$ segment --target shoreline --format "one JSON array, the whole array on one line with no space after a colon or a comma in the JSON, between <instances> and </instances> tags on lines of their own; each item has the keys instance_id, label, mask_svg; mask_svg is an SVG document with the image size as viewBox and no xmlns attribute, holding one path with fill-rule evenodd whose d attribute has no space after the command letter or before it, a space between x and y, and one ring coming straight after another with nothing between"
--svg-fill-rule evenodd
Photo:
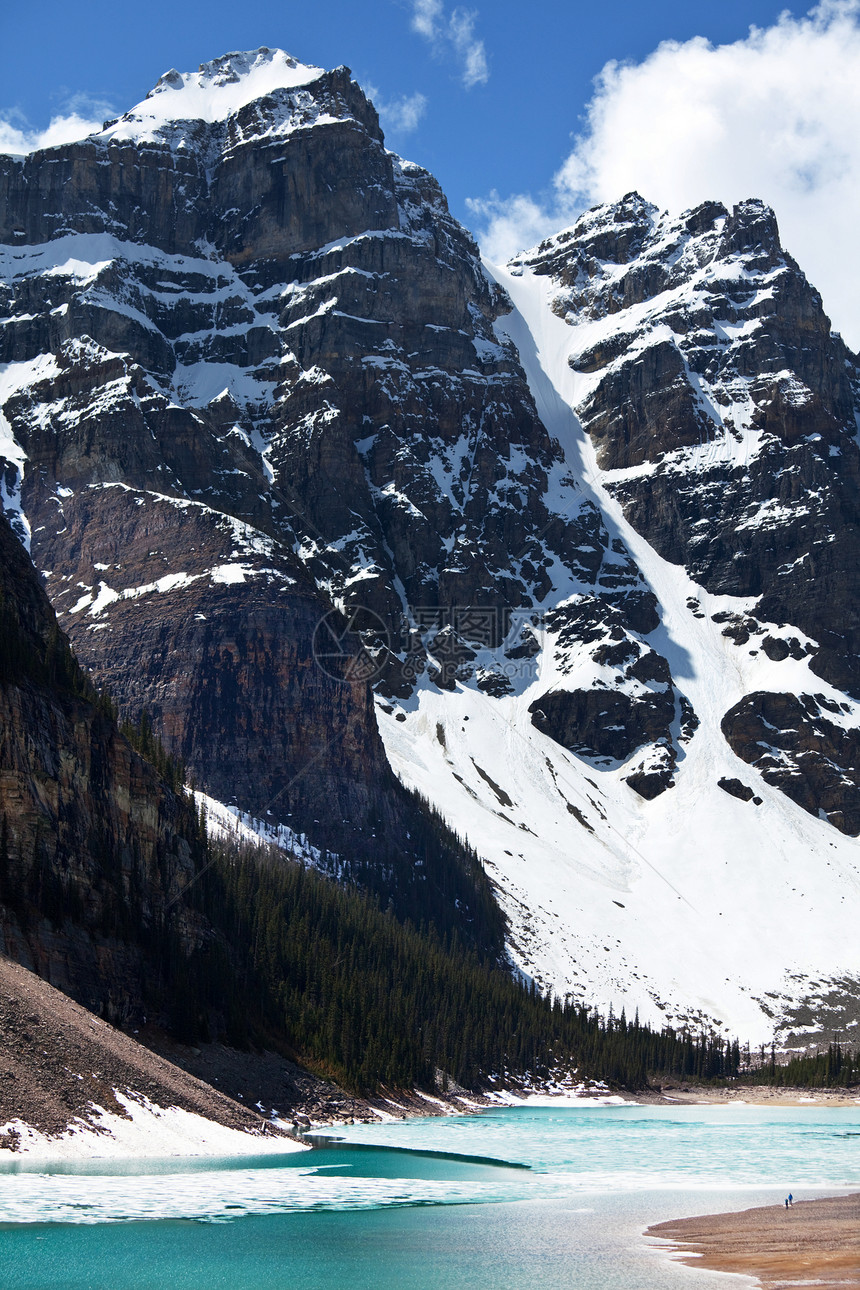
<instances>
[{"instance_id":1,"label":"shoreline","mask_svg":"<svg viewBox=\"0 0 860 1290\"><path fill-rule=\"evenodd\" d=\"M294 1150L301 1145L278 1124L267 1125L257 1106L244 1104L138 1043L136 1039L102 1020L20 965L0 955L0 1164L115 1158L244 1154Z\"/></svg>"},{"instance_id":2,"label":"shoreline","mask_svg":"<svg viewBox=\"0 0 860 1290\"><path fill-rule=\"evenodd\" d=\"M860 1089L826 1089L774 1088L768 1085L755 1085L733 1088L687 1086L669 1091L647 1090L635 1093L615 1091L597 1082L579 1084L532 1086L475 1092L463 1089L454 1092L429 1094L415 1090L408 1094L399 1092L354 1100L358 1109L352 1122L370 1123L446 1114L472 1114L506 1106L560 1108L564 1106L620 1107L627 1106L757 1108L767 1107L793 1109L856 1109L860 1104ZM313 1129L338 1127L348 1121L336 1116L312 1120ZM393 1109L388 1113L379 1103L385 1103Z\"/></svg>"},{"instance_id":3,"label":"shoreline","mask_svg":"<svg viewBox=\"0 0 860 1290\"><path fill-rule=\"evenodd\" d=\"M218 1157L230 1168L247 1168L255 1157L306 1151L315 1145L313 1135L337 1134L347 1123L382 1124L451 1115L462 1117L502 1108L591 1109L653 1107L702 1107L855 1110L860 1101L853 1093L831 1092L812 1096L805 1090L772 1090L767 1085L739 1090L681 1088L667 1095L654 1089L647 1097L613 1094L607 1087L568 1084L499 1091L485 1096L450 1090L443 1094L385 1092L353 1104L354 1117L311 1118L293 1110L298 1120L272 1119L263 1130L218 1123L180 1108L158 1106L142 1096L115 1091L119 1114L98 1109L88 1124L79 1119L59 1135L34 1132L22 1121L13 1126L23 1139L14 1151L0 1152L0 1174L40 1172L48 1165L77 1162L88 1173L87 1163L105 1162L99 1173L123 1161ZM676 1205L642 1208L636 1243L651 1249L660 1261L678 1262L686 1267L746 1277L755 1290L795 1290L815 1286L819 1290L860 1290L860 1193L838 1188L823 1190L815 1200L797 1200L789 1211L781 1203L678 1219L664 1219ZM767 1199L768 1192L756 1186L757 1195L748 1199L710 1196L698 1203L706 1205L742 1204ZM689 1214L694 1200L685 1195L677 1208ZM709 1120L719 1125L719 1109Z\"/></svg>"},{"instance_id":4,"label":"shoreline","mask_svg":"<svg viewBox=\"0 0 860 1290\"><path fill-rule=\"evenodd\" d=\"M381 1088L371 1095L355 1096L270 1051L235 1051L215 1042L196 1047L175 1042L153 1028L131 1033L108 1024L17 963L0 954L0 1162L13 1161L210 1155L239 1156L301 1149L307 1133L359 1123L387 1123L428 1116L467 1115L502 1106L551 1107L695 1106L854 1109L860 1104L860 1090L812 1090L740 1085L721 1088L678 1082L635 1093L614 1091L603 1082L569 1076L515 1082L474 1093L437 1071L438 1087L431 1092Z\"/></svg>"},{"instance_id":5,"label":"shoreline","mask_svg":"<svg viewBox=\"0 0 860 1290\"><path fill-rule=\"evenodd\" d=\"M860 1103L860 1087L811 1089L762 1085L718 1087L688 1085L678 1088L644 1091L631 1097L642 1105L741 1106L768 1106L800 1109L809 1108L856 1108Z\"/></svg>"},{"instance_id":6,"label":"shoreline","mask_svg":"<svg viewBox=\"0 0 860 1290\"><path fill-rule=\"evenodd\" d=\"M0 1156L0 1175L67 1163L153 1161L168 1159L236 1158L288 1154L309 1149L281 1125L267 1126L265 1131L231 1126L202 1114L190 1112L178 1106L161 1106L133 1093L113 1089L113 1096L121 1111L107 1111L93 1102L89 1117L75 1119L62 1133L44 1133L20 1119L10 1121L0 1129L6 1150Z\"/></svg>"},{"instance_id":7,"label":"shoreline","mask_svg":"<svg viewBox=\"0 0 860 1290\"><path fill-rule=\"evenodd\" d=\"M653 1241L667 1242L665 1246L654 1245L685 1265L718 1272L738 1274L754 1278L762 1290L784 1290L814 1285L819 1290L858 1290L860 1286L860 1193L838 1194L812 1200L797 1201L788 1209L779 1204L727 1213L674 1220L649 1226L643 1235Z\"/></svg>"},{"instance_id":8,"label":"shoreline","mask_svg":"<svg viewBox=\"0 0 860 1290\"><path fill-rule=\"evenodd\" d=\"M297 1104L279 1113L266 1113L258 1102L254 1110L204 1083L213 1100L198 1099L195 1107L151 1099L135 1089L113 1087L109 1110L94 1101L70 1115L64 1126L29 1123L23 1115L10 1116L0 1130L0 1164L16 1162L22 1167L53 1161L215 1156L236 1157L306 1150L311 1144L307 1135L340 1129L355 1123L378 1124L449 1115L464 1116L507 1107L561 1108L654 1107L722 1107L728 1109L856 1109L860 1102L860 1092L844 1090L802 1090L752 1086L741 1089L697 1088L690 1086L668 1092L615 1093L599 1084L517 1088L477 1093L463 1089L432 1094L419 1091L383 1090L370 1097L343 1096L343 1102L321 1106L318 1100Z\"/></svg>"}]
</instances>

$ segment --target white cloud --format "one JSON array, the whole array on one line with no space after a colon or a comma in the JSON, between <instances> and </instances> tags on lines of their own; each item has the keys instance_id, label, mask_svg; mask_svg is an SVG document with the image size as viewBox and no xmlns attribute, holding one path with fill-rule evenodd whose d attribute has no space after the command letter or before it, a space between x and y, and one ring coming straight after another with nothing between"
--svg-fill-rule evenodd
<instances>
[{"instance_id":1,"label":"white cloud","mask_svg":"<svg viewBox=\"0 0 860 1290\"><path fill-rule=\"evenodd\" d=\"M374 86L367 84L366 91L377 110L383 130L394 135L402 135L415 130L426 113L427 105L427 98L419 92L388 101L385 100Z\"/></svg>"},{"instance_id":2,"label":"white cloud","mask_svg":"<svg viewBox=\"0 0 860 1290\"><path fill-rule=\"evenodd\" d=\"M86 95L74 95L67 103L65 112L52 117L48 126L43 129L34 128L17 110L8 111L0 117L0 153L22 155L36 150L60 145L81 139L96 131L101 130L105 117L110 115L110 105Z\"/></svg>"},{"instance_id":3,"label":"white cloud","mask_svg":"<svg viewBox=\"0 0 860 1290\"><path fill-rule=\"evenodd\" d=\"M448 15L441 0L413 0L412 28L432 45L438 56L453 55L459 64L462 81L467 89L488 83L489 67L484 42L476 37L475 26L478 15L476 11L456 8Z\"/></svg>"},{"instance_id":4,"label":"white cloud","mask_svg":"<svg viewBox=\"0 0 860 1290\"><path fill-rule=\"evenodd\" d=\"M479 84L486 84L489 78L489 69L483 41L476 39L474 30L477 13L455 8L450 18L448 26L449 37L462 61L462 73L465 86L469 88Z\"/></svg>"},{"instance_id":5,"label":"white cloud","mask_svg":"<svg viewBox=\"0 0 860 1290\"><path fill-rule=\"evenodd\" d=\"M527 194L516 194L503 200L494 189L487 198L466 198L466 205L477 224L477 235L483 254L493 263L503 263L518 252L533 246L545 237L571 222L577 212L575 208L562 214L557 202L551 199L543 205Z\"/></svg>"},{"instance_id":6,"label":"white cloud","mask_svg":"<svg viewBox=\"0 0 860 1290\"><path fill-rule=\"evenodd\" d=\"M441 23L444 11L442 0L414 0L412 25L413 29L430 41L438 38L441 28Z\"/></svg>"},{"instance_id":7,"label":"white cloud","mask_svg":"<svg viewBox=\"0 0 860 1290\"><path fill-rule=\"evenodd\" d=\"M562 226L589 204L615 200L633 188L660 206L678 212L710 197L732 204L748 196L761 197L775 208L784 244L824 296L825 307L852 346L860 346L860 293L856 290L858 254L856 228L860 197L860 0L826 0L800 20L785 13L772 28L751 30L747 38L717 48L701 37L683 43L665 42L640 64L609 63L600 74L587 113L587 126L540 203L520 194L503 202L494 196L471 206L485 222L481 239L490 254L510 255L520 237L533 241Z\"/></svg>"}]
</instances>

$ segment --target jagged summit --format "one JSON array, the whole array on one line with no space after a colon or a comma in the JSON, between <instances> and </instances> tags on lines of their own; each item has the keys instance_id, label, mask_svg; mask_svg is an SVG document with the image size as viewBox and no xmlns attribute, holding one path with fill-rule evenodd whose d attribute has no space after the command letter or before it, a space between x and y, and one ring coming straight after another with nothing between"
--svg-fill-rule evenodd
<instances>
[{"instance_id":1,"label":"jagged summit","mask_svg":"<svg viewBox=\"0 0 860 1290\"><path fill-rule=\"evenodd\" d=\"M174 69L167 71L143 101L114 121L108 122L97 137L141 141L157 137L174 123L201 121L209 124L225 121L250 103L285 91L289 92L310 85L325 75L325 69L303 64L282 50L263 47L255 51L229 53L200 65L197 72L181 73Z\"/></svg>"},{"instance_id":2,"label":"jagged summit","mask_svg":"<svg viewBox=\"0 0 860 1290\"><path fill-rule=\"evenodd\" d=\"M327 76L349 75L348 69L340 68L331 73L322 68L302 63L283 50L262 47L252 51L235 51L201 64L196 72L180 72L174 68L165 72L143 100L118 117L106 121L101 129L72 142L88 140L144 142L164 141L174 125L201 122L211 125L227 121L243 108L261 99L287 95L311 85ZM9 154L21 158L28 154L25 148ZM50 151L62 150L69 145L65 143L51 147Z\"/></svg>"},{"instance_id":3,"label":"jagged summit","mask_svg":"<svg viewBox=\"0 0 860 1290\"><path fill-rule=\"evenodd\" d=\"M196 73L178 73L174 68L164 74L147 99L168 88L175 90L195 88L219 89L244 83L245 88L257 95L276 88L292 88L323 75L323 69L314 65L304 64L282 49L263 47L250 51L233 51L211 60L201 63Z\"/></svg>"},{"instance_id":4,"label":"jagged summit","mask_svg":"<svg viewBox=\"0 0 860 1290\"><path fill-rule=\"evenodd\" d=\"M324 70L303 65L282 51L265 49L222 57L191 73L167 72L145 100L88 137L20 157L0 156L0 243L21 246L49 241L67 233L105 233L124 242L148 245L164 252L198 256L201 243L233 244L232 257L277 258L372 228L388 227L397 221L392 162L385 154L377 113L346 67ZM311 131L316 133L312 162L302 163L299 157ZM37 171L48 188L33 187Z\"/></svg>"},{"instance_id":5,"label":"jagged summit","mask_svg":"<svg viewBox=\"0 0 860 1290\"><path fill-rule=\"evenodd\" d=\"M695 239L695 253L700 266L732 257L755 257L753 268L774 267L779 260L796 269L795 261L782 249L776 214L762 199L750 197L735 204L731 211L720 201L708 200L680 213L662 211L634 190L617 201L599 204L582 213L574 224L545 239L530 250L521 252L510 262L514 269L528 264L538 273L553 274L567 283L573 280L573 261L577 272L605 278L612 267L633 264L634 277L641 276L641 263L660 262L663 280L680 280L690 273L689 256L677 265L672 252L685 253L688 243ZM649 283L645 285L646 294L653 294Z\"/></svg>"},{"instance_id":6,"label":"jagged summit","mask_svg":"<svg viewBox=\"0 0 860 1290\"><path fill-rule=\"evenodd\" d=\"M705 203L678 216L656 213L633 194L616 204L588 212L571 230L518 260L517 268L549 279L552 311L568 323L571 402L628 517L662 555L680 563L709 591L760 598L759 611L773 622L792 622L818 643L813 671L858 694L856 588L853 551L857 460L857 362L831 328L819 296L781 244L775 213L760 199L747 199L728 210L718 202Z\"/></svg>"},{"instance_id":7,"label":"jagged summit","mask_svg":"<svg viewBox=\"0 0 860 1290\"><path fill-rule=\"evenodd\" d=\"M588 246L597 259L612 259L621 264L635 254L645 238L652 230L660 215L659 208L645 200L638 192L632 191L618 201L596 205L581 214L574 224L545 239L537 246L515 257L513 264L528 263L555 257L571 241Z\"/></svg>"}]
</instances>

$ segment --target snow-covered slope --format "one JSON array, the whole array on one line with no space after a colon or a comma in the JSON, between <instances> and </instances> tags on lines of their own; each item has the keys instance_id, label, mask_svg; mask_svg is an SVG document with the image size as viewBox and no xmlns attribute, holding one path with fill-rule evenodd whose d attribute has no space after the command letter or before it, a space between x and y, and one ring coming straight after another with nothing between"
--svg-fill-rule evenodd
<instances>
[{"instance_id":1,"label":"snow-covered slope","mask_svg":"<svg viewBox=\"0 0 860 1290\"><path fill-rule=\"evenodd\" d=\"M700 720L678 759L674 787L648 802L623 783L629 767L575 756L535 729L528 709L543 695L583 679L558 670L558 639L542 632L542 652L521 671L517 694L492 700L464 686L445 695L424 684L409 702L379 716L388 755L402 777L429 795L484 855L511 923L511 953L517 965L545 986L619 1011L622 1006L656 1022L718 1021L747 1038L763 1040L778 1026L781 1036L851 1022L851 1009L840 1011L858 984L857 914L860 897L860 845L790 801L732 753L720 727L726 711L754 690L822 694L840 708L839 724L857 730L860 707L810 672L807 659L773 661L752 642L739 648L713 616L751 609L754 599L710 595L679 566L668 562L626 521L620 504L607 488L592 445L572 410L581 396L581 379L568 361L582 339L552 307L557 288L551 279L519 266L491 271L514 301L514 310L497 325L518 346L542 420L563 446L567 464L586 496L599 508L612 536L621 539L659 600L661 622L647 640L669 662L673 678ZM721 779L748 784L756 796L747 802L718 786ZM801 998L812 1002L809 1016L795 1008ZM791 629L772 626L778 637Z\"/></svg>"},{"instance_id":2,"label":"snow-covered slope","mask_svg":"<svg viewBox=\"0 0 860 1290\"><path fill-rule=\"evenodd\" d=\"M234 52L202 65L196 73L181 73L173 69L165 73L144 100L115 121L106 123L101 135L112 140L148 141L159 138L165 131L171 135L178 123L225 121L249 103L307 85L324 75L324 69L302 64L283 51L262 48L248 53Z\"/></svg>"}]
</instances>

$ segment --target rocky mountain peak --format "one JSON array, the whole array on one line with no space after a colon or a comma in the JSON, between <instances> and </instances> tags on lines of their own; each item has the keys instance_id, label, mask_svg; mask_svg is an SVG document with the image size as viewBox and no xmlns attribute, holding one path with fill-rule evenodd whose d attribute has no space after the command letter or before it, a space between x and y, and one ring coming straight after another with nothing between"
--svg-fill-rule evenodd
<instances>
[{"instance_id":1,"label":"rocky mountain peak","mask_svg":"<svg viewBox=\"0 0 860 1290\"><path fill-rule=\"evenodd\" d=\"M665 557L681 562L710 591L758 598L758 613L773 622L792 622L815 642L813 670L856 694L860 680L855 660L860 639L853 550L858 470L856 360L832 331L819 296L781 245L775 213L760 199L743 200L730 213L719 203L706 203L680 216L648 212L628 197L616 206L588 212L565 239L543 244L519 263L551 278L552 309L571 326L568 361L575 375L574 405L593 442L599 465L612 476L606 483L631 521ZM623 230L637 229L638 253L624 265L594 255L595 227L603 238L616 224Z\"/></svg>"},{"instance_id":2,"label":"rocky mountain peak","mask_svg":"<svg viewBox=\"0 0 860 1290\"><path fill-rule=\"evenodd\" d=\"M720 202L706 201L684 214L684 223L687 230L691 235L696 236L708 232L714 228L718 221L725 221L729 215L727 208Z\"/></svg>"},{"instance_id":3,"label":"rocky mountain peak","mask_svg":"<svg viewBox=\"0 0 860 1290\"><path fill-rule=\"evenodd\" d=\"M154 138L169 131L174 123L201 121L211 124L225 121L250 103L308 86L325 76L324 69L303 64L282 50L262 48L255 51L230 53L201 65L196 73L180 73L174 68L164 74L143 101L114 121L106 124L101 136L117 140L140 140Z\"/></svg>"},{"instance_id":4,"label":"rocky mountain peak","mask_svg":"<svg viewBox=\"0 0 860 1290\"><path fill-rule=\"evenodd\" d=\"M643 927L673 922L693 865L681 840L704 811L716 834L698 868L723 867L777 835L802 864L797 836L841 847L860 827L860 806L844 788L857 780L859 673L857 363L831 331L819 297L781 246L775 217L763 202L706 203L675 217L633 193L594 209L506 269L490 270L429 173L386 152L375 111L346 69L308 69L278 51L258 50L165 76L145 102L92 138L0 167L0 390L3 506L32 537L32 556L78 654L132 714L146 707L159 733L211 796L387 874L382 842L406 849L405 816L385 760L475 842L504 895L520 962L556 988L622 998L626 989L604 923L643 891L628 837L673 877L649 897ZM655 999L686 992L653 956L650 934L634 951ZM561 886L575 936L559 957L554 909ZM720 940L717 907L689 924L696 943ZM711 998L727 974L701 967L697 997ZM740 842L720 844L727 809Z\"/></svg>"},{"instance_id":5,"label":"rocky mountain peak","mask_svg":"<svg viewBox=\"0 0 860 1290\"><path fill-rule=\"evenodd\" d=\"M722 230L718 253L722 258L733 254L755 258L756 267L766 268L769 263L774 263L784 256L775 212L760 199L747 199L735 205Z\"/></svg>"},{"instance_id":6,"label":"rocky mountain peak","mask_svg":"<svg viewBox=\"0 0 860 1290\"><path fill-rule=\"evenodd\" d=\"M545 240L533 251L517 259L528 262L537 272L551 273L572 245L596 264L602 262L618 265L627 264L639 254L659 215L659 209L644 199L636 192L630 192L618 201L595 206L582 214L574 225Z\"/></svg>"},{"instance_id":7,"label":"rocky mountain peak","mask_svg":"<svg viewBox=\"0 0 860 1290\"><path fill-rule=\"evenodd\" d=\"M392 170L375 109L344 67L327 72L298 63L282 51L260 50L252 54L230 55L188 75L170 71L144 101L88 138L19 159L0 155L0 242L21 248L69 234L100 234L174 254L206 257L209 246L225 253L233 264L288 259L290 255L369 229L397 227ZM309 132L314 130L313 163L297 164Z\"/></svg>"}]
</instances>

